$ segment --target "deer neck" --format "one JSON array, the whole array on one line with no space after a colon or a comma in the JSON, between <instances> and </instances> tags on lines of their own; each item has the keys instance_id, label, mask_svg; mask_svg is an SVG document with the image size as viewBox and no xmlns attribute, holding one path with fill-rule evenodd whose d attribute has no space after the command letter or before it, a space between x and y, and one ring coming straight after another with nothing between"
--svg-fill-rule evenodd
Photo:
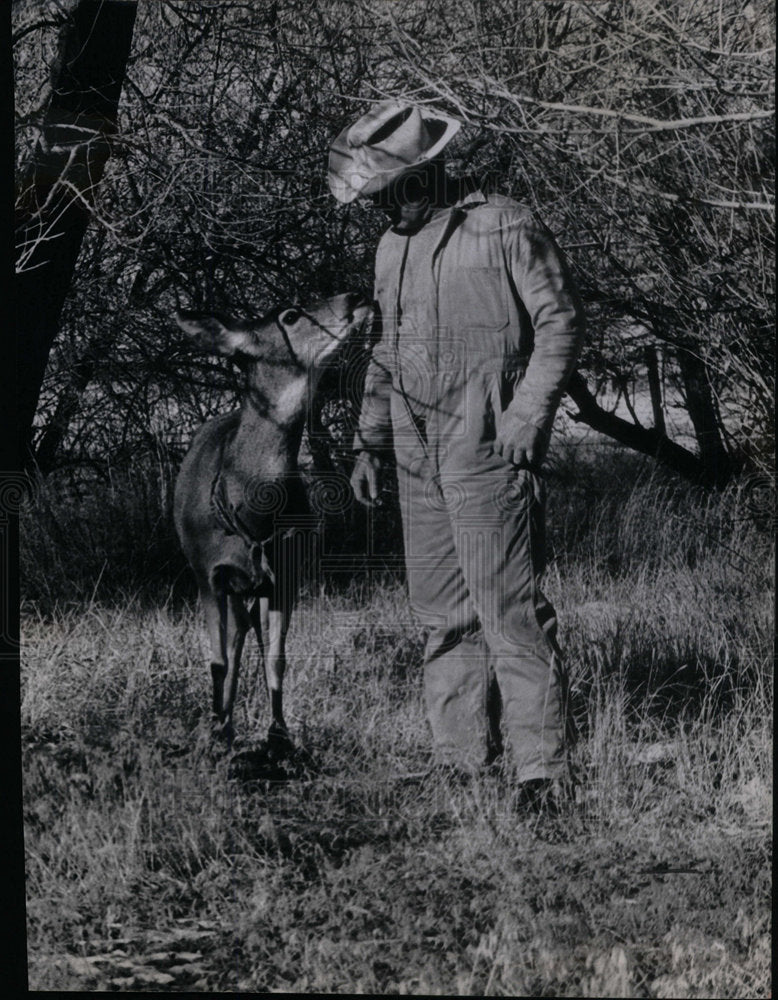
<instances>
[{"instance_id":1,"label":"deer neck","mask_svg":"<svg viewBox=\"0 0 778 1000\"><path fill-rule=\"evenodd\" d=\"M240 418L231 449L232 467L254 476L261 471L262 477L270 479L288 474L296 469L305 416L305 402L307 398L307 384L302 384L282 391L272 405L257 401L249 394L244 398L240 411Z\"/></svg>"}]
</instances>

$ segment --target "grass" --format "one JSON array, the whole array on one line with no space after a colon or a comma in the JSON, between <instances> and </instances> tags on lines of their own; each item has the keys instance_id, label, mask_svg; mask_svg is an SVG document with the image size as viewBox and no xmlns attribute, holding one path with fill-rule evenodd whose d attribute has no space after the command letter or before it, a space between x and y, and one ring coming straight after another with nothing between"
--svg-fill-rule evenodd
<instances>
[{"instance_id":1,"label":"grass","mask_svg":"<svg viewBox=\"0 0 778 1000\"><path fill-rule=\"evenodd\" d=\"M76 580L67 592L68 547L47 541L47 521L27 524L26 558L51 543L56 560L45 589L36 563L27 573L29 595L23 611L23 722L30 986L39 989L338 992L556 996L761 997L770 993L772 559L770 531L753 516L741 486L716 497L696 496L624 457L594 458L582 469L565 456L557 464L548 513L552 558L545 585L558 610L580 738L573 757L578 784L557 815L531 815L519 806L509 768L461 785L431 770L419 666L423 637L409 614L402 583L390 577L305 594L289 633L288 721L309 756L289 781L241 781L230 777L229 760L210 740L203 626L194 599L174 567L152 579L148 567L115 569L109 533L83 531ZM255 748L269 722L252 650L247 657L238 723L239 750ZM144 539L168 552L164 516L146 512L160 532ZM52 514L64 523L74 512L52 504ZM87 571L106 566L98 584Z\"/></svg>"}]
</instances>

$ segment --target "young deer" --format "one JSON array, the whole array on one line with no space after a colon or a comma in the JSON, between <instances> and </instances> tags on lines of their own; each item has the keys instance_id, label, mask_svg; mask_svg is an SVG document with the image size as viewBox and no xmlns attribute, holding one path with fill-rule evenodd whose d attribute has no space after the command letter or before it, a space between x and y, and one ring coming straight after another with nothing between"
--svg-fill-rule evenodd
<instances>
[{"instance_id":1,"label":"young deer","mask_svg":"<svg viewBox=\"0 0 778 1000\"><path fill-rule=\"evenodd\" d=\"M299 584L300 560L289 537L296 522L305 525L310 514L304 489L297 472L297 458L310 391L323 362L331 358L352 335L366 328L373 311L359 295L347 294L325 300L308 309L295 307L277 310L258 321L229 321L194 312L177 312L177 323L200 348L232 358L245 371L245 389L239 410L208 420L197 432L176 481L174 507L175 526L186 557L195 573L206 619L212 651L213 709L230 744L233 736L233 717L241 654L249 624L255 630L263 658L272 716L270 739L288 740L282 705L286 631Z\"/></svg>"}]
</instances>

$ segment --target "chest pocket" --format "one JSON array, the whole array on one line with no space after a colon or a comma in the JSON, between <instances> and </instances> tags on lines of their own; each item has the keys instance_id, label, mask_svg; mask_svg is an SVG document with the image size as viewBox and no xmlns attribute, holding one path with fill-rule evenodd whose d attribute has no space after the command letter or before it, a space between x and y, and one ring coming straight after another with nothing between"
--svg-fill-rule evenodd
<instances>
[{"instance_id":1,"label":"chest pocket","mask_svg":"<svg viewBox=\"0 0 778 1000\"><path fill-rule=\"evenodd\" d=\"M449 307L452 326L463 334L473 331L486 331L495 332L503 329L510 322L500 267L458 267L451 275L448 291Z\"/></svg>"}]
</instances>

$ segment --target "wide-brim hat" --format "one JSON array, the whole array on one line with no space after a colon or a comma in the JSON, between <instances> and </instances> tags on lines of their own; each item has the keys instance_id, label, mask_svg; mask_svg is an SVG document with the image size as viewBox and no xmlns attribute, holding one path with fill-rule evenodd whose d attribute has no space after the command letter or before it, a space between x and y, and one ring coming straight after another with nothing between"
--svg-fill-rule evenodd
<instances>
[{"instance_id":1,"label":"wide-brim hat","mask_svg":"<svg viewBox=\"0 0 778 1000\"><path fill-rule=\"evenodd\" d=\"M435 157L445 146L461 127L461 123L433 109L406 105L393 101L385 101L378 104L356 122L342 131L333 142L330 149L328 176L329 187L335 198L344 203L349 203L361 195L369 195L384 188L402 173Z\"/></svg>"}]
</instances>

